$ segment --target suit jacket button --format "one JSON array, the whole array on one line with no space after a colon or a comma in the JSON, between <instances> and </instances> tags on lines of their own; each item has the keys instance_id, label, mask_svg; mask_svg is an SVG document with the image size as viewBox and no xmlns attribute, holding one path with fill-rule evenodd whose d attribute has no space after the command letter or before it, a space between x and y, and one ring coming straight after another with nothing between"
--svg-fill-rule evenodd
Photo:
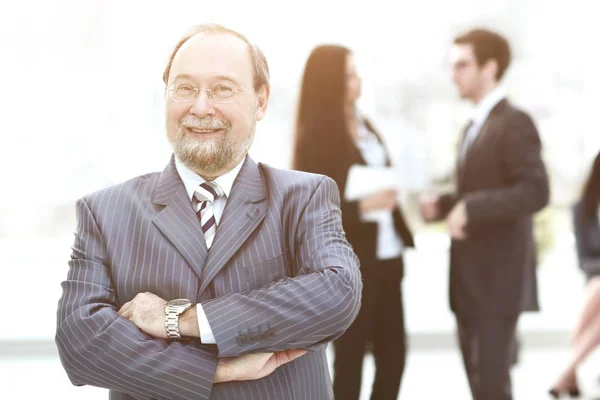
<instances>
[{"instance_id":1,"label":"suit jacket button","mask_svg":"<svg viewBox=\"0 0 600 400\"><path fill-rule=\"evenodd\" d=\"M254 343L258 342L258 335L254 334L249 334L247 339L249 343Z\"/></svg>"},{"instance_id":2,"label":"suit jacket button","mask_svg":"<svg viewBox=\"0 0 600 400\"><path fill-rule=\"evenodd\" d=\"M236 341L239 346L244 346L247 344L248 340L245 335L239 334Z\"/></svg>"}]
</instances>

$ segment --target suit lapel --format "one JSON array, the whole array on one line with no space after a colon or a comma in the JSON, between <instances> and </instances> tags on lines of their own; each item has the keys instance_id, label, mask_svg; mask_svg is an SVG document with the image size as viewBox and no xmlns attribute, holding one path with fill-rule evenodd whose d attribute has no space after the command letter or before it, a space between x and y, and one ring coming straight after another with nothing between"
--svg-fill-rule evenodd
<instances>
[{"instance_id":1,"label":"suit lapel","mask_svg":"<svg viewBox=\"0 0 600 400\"><path fill-rule=\"evenodd\" d=\"M174 158L172 158L170 163L161 174L155 189L153 200L154 204L166 206L152 218L155 225L184 258L198 277L200 277L207 258L207 249L202 230L182 181L175 167Z\"/></svg>"},{"instance_id":2,"label":"suit lapel","mask_svg":"<svg viewBox=\"0 0 600 400\"><path fill-rule=\"evenodd\" d=\"M494 106L490 112L484 123L481 127L476 137L470 145L465 154L462 163L459 159L458 170L459 168L459 178L461 182L464 175L465 171L470 158L476 153L477 149L481 144L485 142L486 138L493 129L493 123L495 115L503 108L505 104L508 104L506 99L503 99Z\"/></svg>"},{"instance_id":3,"label":"suit lapel","mask_svg":"<svg viewBox=\"0 0 600 400\"><path fill-rule=\"evenodd\" d=\"M216 231L215 237L209 253L205 268L202 274L200 292L202 292L229 260L246 241L263 220L266 214L267 206L265 185L262 180L258 166L248 155L234 183L220 222Z\"/></svg>"}]
</instances>

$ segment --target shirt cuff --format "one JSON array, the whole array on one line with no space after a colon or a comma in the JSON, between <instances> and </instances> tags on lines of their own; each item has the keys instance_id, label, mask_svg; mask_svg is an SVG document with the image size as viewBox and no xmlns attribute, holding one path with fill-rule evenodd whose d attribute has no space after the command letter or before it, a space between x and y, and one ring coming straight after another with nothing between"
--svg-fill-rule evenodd
<instances>
[{"instance_id":1,"label":"shirt cuff","mask_svg":"<svg viewBox=\"0 0 600 400\"><path fill-rule=\"evenodd\" d=\"M216 344L216 341L214 335L210 326L206 315L201 304L197 303L196 307L198 324L199 328L200 336L201 343L206 344Z\"/></svg>"}]
</instances>

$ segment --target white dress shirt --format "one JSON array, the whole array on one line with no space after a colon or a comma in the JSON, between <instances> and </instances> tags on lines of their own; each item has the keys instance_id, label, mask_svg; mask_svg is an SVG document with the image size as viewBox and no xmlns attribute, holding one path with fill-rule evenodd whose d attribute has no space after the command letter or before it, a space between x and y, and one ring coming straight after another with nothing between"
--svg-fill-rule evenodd
<instances>
[{"instance_id":1,"label":"white dress shirt","mask_svg":"<svg viewBox=\"0 0 600 400\"><path fill-rule=\"evenodd\" d=\"M217 226L217 230L233 184L244 162L245 157L239 164L225 174L218 177L213 181L223 190L224 196L220 196L214 201L213 208L213 212ZM177 171L183 182L189 199L192 203L194 194L198 186L207 181L188 168L175 157L175 164ZM196 306L198 323L201 342L205 344L217 344L206 315L201 304L199 302Z\"/></svg>"},{"instance_id":2,"label":"white dress shirt","mask_svg":"<svg viewBox=\"0 0 600 400\"><path fill-rule=\"evenodd\" d=\"M473 109L470 120L472 123L466 134L460 150L460 158L463 159L470 146L475 140L493 108L506 97L506 92L504 88L500 86L498 86L490 91Z\"/></svg>"},{"instance_id":3,"label":"white dress shirt","mask_svg":"<svg viewBox=\"0 0 600 400\"><path fill-rule=\"evenodd\" d=\"M378 227L376 256L378 260L392 259L398 257L402 254L403 247L403 243L395 228L392 212L388 211L377 221ZM362 117L358 117L358 139L357 146L365 162L370 166L386 166L386 154L384 146L380 143L376 136L367 128Z\"/></svg>"}]
</instances>

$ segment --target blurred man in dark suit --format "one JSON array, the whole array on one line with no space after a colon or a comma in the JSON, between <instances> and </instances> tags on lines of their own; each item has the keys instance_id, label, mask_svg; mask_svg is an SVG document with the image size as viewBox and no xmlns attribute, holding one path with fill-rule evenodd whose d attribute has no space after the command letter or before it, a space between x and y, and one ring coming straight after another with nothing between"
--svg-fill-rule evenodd
<instances>
[{"instance_id":1,"label":"blurred man in dark suit","mask_svg":"<svg viewBox=\"0 0 600 400\"><path fill-rule=\"evenodd\" d=\"M512 400L509 370L513 354L515 330L520 312L537 307L536 251L533 233L533 215L547 204L549 199L548 177L541 157L541 142L533 121L527 114L510 103L499 83L510 63L510 46L504 37L485 29L475 29L455 38L451 56L454 80L461 98L469 100L475 105L472 118L464 128L457 158L456 178L457 184L455 193L441 196L424 195L421 199L421 211L425 220L445 219L452 239L450 260L450 304L456 317L463 360L474 400Z\"/></svg>"}]
</instances>

